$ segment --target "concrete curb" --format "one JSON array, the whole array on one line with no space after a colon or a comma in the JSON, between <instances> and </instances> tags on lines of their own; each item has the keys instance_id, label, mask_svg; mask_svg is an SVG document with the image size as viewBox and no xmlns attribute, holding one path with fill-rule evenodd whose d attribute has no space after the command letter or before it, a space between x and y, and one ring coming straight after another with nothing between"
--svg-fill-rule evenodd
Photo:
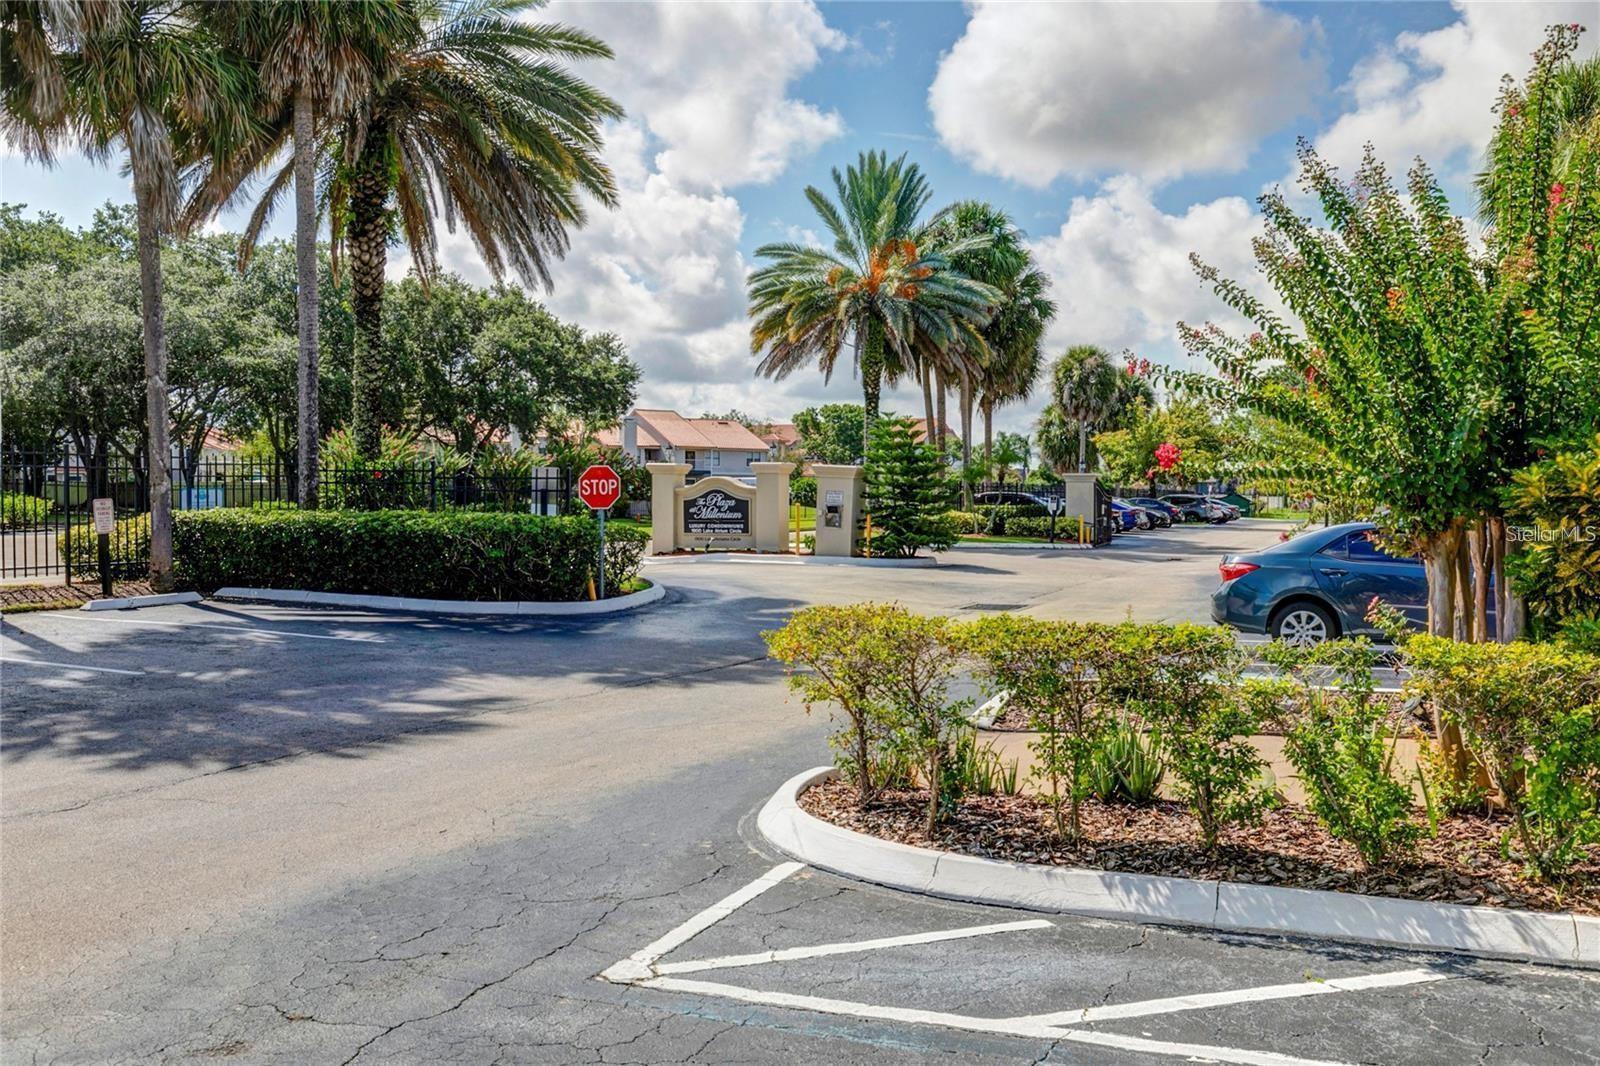
<instances>
[{"instance_id":1,"label":"concrete curb","mask_svg":"<svg viewBox=\"0 0 1600 1066\"><path fill-rule=\"evenodd\" d=\"M197 592L180 592L129 597L104 599L87 601L81 605L80 610L93 611L120 610L171 604L196 603L202 601L202 596Z\"/></svg>"},{"instance_id":2,"label":"concrete curb","mask_svg":"<svg viewBox=\"0 0 1600 1066\"><path fill-rule=\"evenodd\" d=\"M666 589L658 582L652 582L648 588L622 596L598 601L555 602L533 601L459 601L298 590L285 590L224 587L212 593L215 598L302 605L334 606L378 610L442 613L455 615L568 617L611 614L629 610L661 600Z\"/></svg>"},{"instance_id":3,"label":"concrete curb","mask_svg":"<svg viewBox=\"0 0 1600 1066\"><path fill-rule=\"evenodd\" d=\"M954 544L948 551L1091 551L1096 547L1092 544L1079 544L1075 542L1054 542L1022 543L1008 542L992 543L965 541Z\"/></svg>"},{"instance_id":4,"label":"concrete curb","mask_svg":"<svg viewBox=\"0 0 1600 1066\"><path fill-rule=\"evenodd\" d=\"M759 553L712 552L698 555L667 555L647 557L644 562L650 565L663 565L718 562L752 565L835 565L892 568L925 568L938 566L938 560L932 556L922 556L910 558L882 558L801 556L781 553Z\"/></svg>"},{"instance_id":5,"label":"concrete curb","mask_svg":"<svg viewBox=\"0 0 1600 1066\"><path fill-rule=\"evenodd\" d=\"M1352 894L1002 862L906 845L880 839L829 824L803 811L795 801L806 788L837 773L829 766L799 773L784 783L758 814L757 828L775 847L799 860L842 875L898 889L973 902L1226 931L1297 935L1475 955L1600 968L1600 919L1564 913L1539 913L1478 906L1432 903Z\"/></svg>"}]
</instances>

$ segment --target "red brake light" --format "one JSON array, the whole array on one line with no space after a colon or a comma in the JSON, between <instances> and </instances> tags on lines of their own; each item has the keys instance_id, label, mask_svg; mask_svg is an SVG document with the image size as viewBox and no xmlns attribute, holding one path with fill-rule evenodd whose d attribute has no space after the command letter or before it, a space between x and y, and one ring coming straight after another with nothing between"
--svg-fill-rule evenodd
<instances>
[{"instance_id":1,"label":"red brake light","mask_svg":"<svg viewBox=\"0 0 1600 1066\"><path fill-rule=\"evenodd\" d=\"M1253 571L1259 569L1259 565L1247 562L1233 561L1220 564L1219 569L1223 582L1232 581Z\"/></svg>"}]
</instances>

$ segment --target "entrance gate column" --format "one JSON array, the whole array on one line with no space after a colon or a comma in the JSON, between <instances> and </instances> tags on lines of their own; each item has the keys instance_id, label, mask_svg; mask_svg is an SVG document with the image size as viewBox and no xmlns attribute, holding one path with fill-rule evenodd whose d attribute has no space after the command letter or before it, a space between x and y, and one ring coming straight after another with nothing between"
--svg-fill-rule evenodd
<instances>
[{"instance_id":1,"label":"entrance gate column","mask_svg":"<svg viewBox=\"0 0 1600 1066\"><path fill-rule=\"evenodd\" d=\"M684 484L691 467L687 464L653 462L645 464L652 481L651 508L651 553L656 555L669 554L676 550L676 535L677 517L675 513L675 489Z\"/></svg>"},{"instance_id":2,"label":"entrance gate column","mask_svg":"<svg viewBox=\"0 0 1600 1066\"><path fill-rule=\"evenodd\" d=\"M818 556L838 556L847 557L855 555L865 510L864 489L864 467L851 465L814 465L813 470L817 485L817 492L814 554Z\"/></svg>"},{"instance_id":3,"label":"entrance gate column","mask_svg":"<svg viewBox=\"0 0 1600 1066\"><path fill-rule=\"evenodd\" d=\"M756 476L755 531L757 550L765 552L789 552L789 542L788 515L790 500L790 480L794 467L790 462L752 462L749 467Z\"/></svg>"}]
</instances>

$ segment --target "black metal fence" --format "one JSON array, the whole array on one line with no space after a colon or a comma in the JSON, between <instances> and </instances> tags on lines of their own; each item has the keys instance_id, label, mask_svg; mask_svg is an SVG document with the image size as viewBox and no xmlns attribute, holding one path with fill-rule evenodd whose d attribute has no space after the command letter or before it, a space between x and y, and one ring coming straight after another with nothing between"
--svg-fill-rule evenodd
<instances>
[{"instance_id":1,"label":"black metal fence","mask_svg":"<svg viewBox=\"0 0 1600 1066\"><path fill-rule=\"evenodd\" d=\"M987 481L976 484L972 489L974 496L986 493L1019 493L1027 496L1060 500L1066 495L1064 485L1060 483L1051 484ZM1094 513L1092 519L1091 539L1096 545L1109 542L1115 530L1119 528L1113 515L1111 504L1112 494L1097 480L1095 487Z\"/></svg>"},{"instance_id":2,"label":"black metal fence","mask_svg":"<svg viewBox=\"0 0 1600 1066\"><path fill-rule=\"evenodd\" d=\"M149 487L144 469L123 461L84 462L64 454L0 453L0 579L65 577L68 582L98 578L97 542L91 513L94 498L111 498L117 522L111 539L114 577L139 578L147 572ZM573 497L564 471L552 467L484 474L448 461L422 460L355 466L323 466L319 482L319 504L322 508L461 510L560 514ZM182 511L219 508L295 506L295 480L279 464L227 457L174 465L172 507Z\"/></svg>"}]
</instances>

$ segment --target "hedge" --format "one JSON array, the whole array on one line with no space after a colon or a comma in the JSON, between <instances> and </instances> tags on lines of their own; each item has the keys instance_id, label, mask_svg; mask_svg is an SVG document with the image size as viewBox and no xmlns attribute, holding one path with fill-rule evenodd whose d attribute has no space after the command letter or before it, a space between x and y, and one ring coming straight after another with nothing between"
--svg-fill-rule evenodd
<instances>
[{"instance_id":1,"label":"hedge","mask_svg":"<svg viewBox=\"0 0 1600 1066\"><path fill-rule=\"evenodd\" d=\"M549 517L509 513L401 511L305 511L220 509L175 513L174 550L179 582L206 591L229 585L446 599L572 601L586 598L598 548L598 527L589 517ZM607 593L618 596L638 575L648 536L637 529L614 528L607 531Z\"/></svg>"},{"instance_id":2,"label":"hedge","mask_svg":"<svg viewBox=\"0 0 1600 1066\"><path fill-rule=\"evenodd\" d=\"M32 527L43 521L54 509L54 505L50 500L17 492L0 492L0 528L9 529L24 529Z\"/></svg>"},{"instance_id":3,"label":"hedge","mask_svg":"<svg viewBox=\"0 0 1600 1066\"><path fill-rule=\"evenodd\" d=\"M116 520L109 542L113 579L138 579L147 576L150 550L149 514L143 514ZM59 555L65 560L72 577L97 579L99 575L98 540L92 524L82 523L73 526L70 536L66 532L56 535Z\"/></svg>"}]
</instances>

